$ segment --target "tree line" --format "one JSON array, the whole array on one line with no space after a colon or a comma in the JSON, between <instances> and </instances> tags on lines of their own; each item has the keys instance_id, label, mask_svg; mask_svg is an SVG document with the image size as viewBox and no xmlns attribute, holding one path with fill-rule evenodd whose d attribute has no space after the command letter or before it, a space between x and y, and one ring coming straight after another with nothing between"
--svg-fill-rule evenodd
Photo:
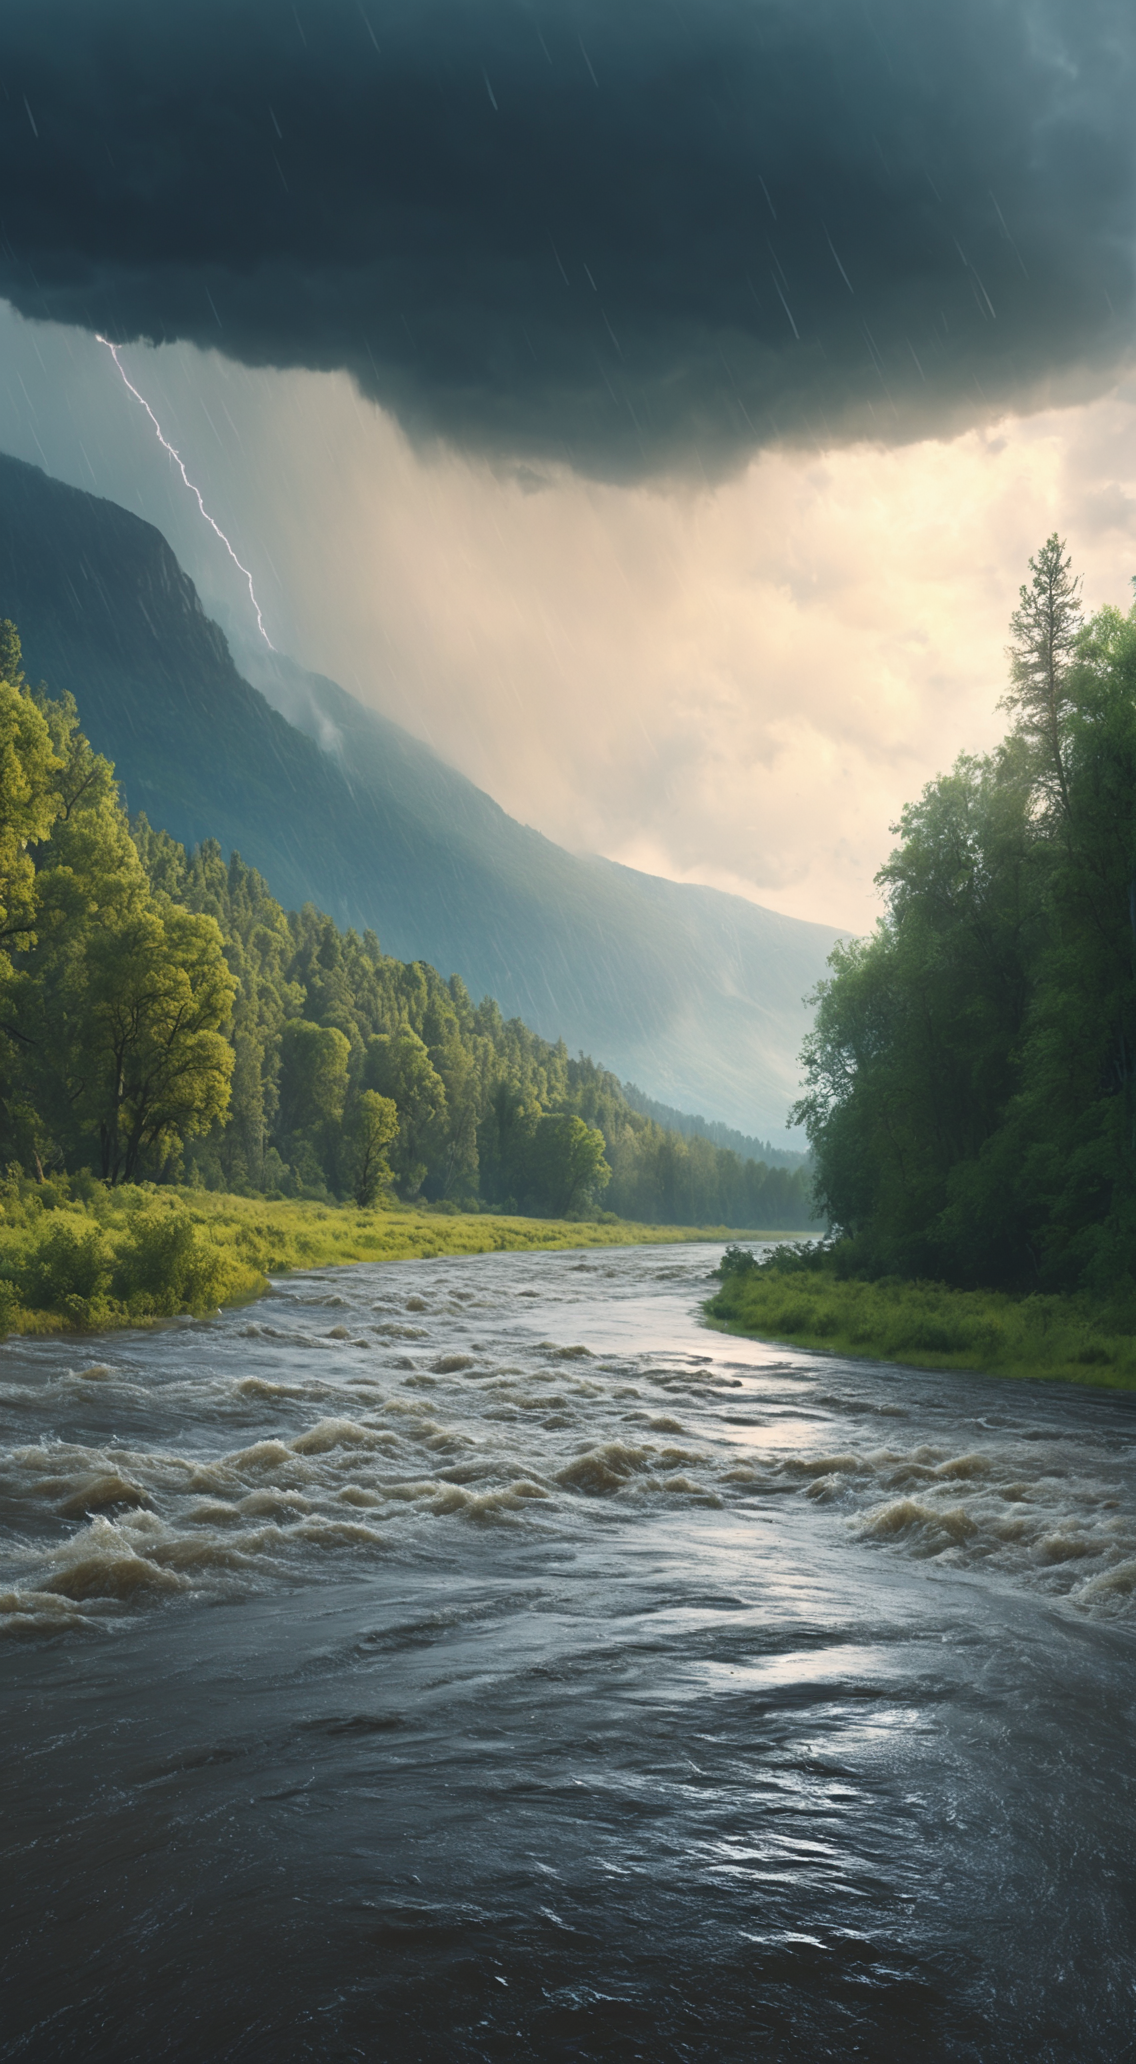
<instances>
[{"instance_id":1,"label":"tree line","mask_svg":"<svg viewBox=\"0 0 1136 2064\"><path fill-rule=\"evenodd\" d=\"M312 905L287 913L257 872L210 840L192 851L123 809L111 766L82 735L75 702L26 683L15 626L3 624L0 638L0 1165L36 1176L84 1171L107 1184L184 1181L234 1192L374 1203L386 1190L441 1206L571 1216L606 1209L647 1222L805 1228L813 1219L803 1171L768 1168L696 1136L685 1138L633 1109L613 1074L503 1016L491 998L474 1004L459 977L385 955L374 932L343 931Z\"/></svg>"},{"instance_id":2,"label":"tree line","mask_svg":"<svg viewBox=\"0 0 1136 2064\"><path fill-rule=\"evenodd\" d=\"M1054 534L1034 559L1011 621L1009 732L995 752L962 758L901 815L898 846L879 876L887 909L873 936L835 949L804 1058L807 1088L794 1116L806 1126L816 1161L817 1201L841 1236L841 1265L849 1271L931 1278L962 1286L1090 1292L1136 1298L1136 618L1109 607L1088 618L1064 543Z\"/></svg>"}]
</instances>

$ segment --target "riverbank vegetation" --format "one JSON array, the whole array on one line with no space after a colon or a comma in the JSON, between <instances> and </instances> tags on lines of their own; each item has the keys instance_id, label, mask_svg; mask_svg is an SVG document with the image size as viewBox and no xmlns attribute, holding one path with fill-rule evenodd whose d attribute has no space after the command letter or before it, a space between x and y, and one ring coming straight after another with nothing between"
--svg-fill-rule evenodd
<instances>
[{"instance_id":1,"label":"riverbank vegetation","mask_svg":"<svg viewBox=\"0 0 1136 2064\"><path fill-rule=\"evenodd\" d=\"M805 1092L795 1112L813 1147L816 1203L835 1235L828 1249L729 1270L712 1312L722 1322L803 1342L915 1361L1128 1384L1136 1378L1136 617L1107 607L1086 622L1065 545L1054 534L1035 558L1011 623L1009 734L986 758L963 757L902 814L897 847L878 878L887 908L872 936L836 947L804 1054Z\"/></svg>"},{"instance_id":2,"label":"riverbank vegetation","mask_svg":"<svg viewBox=\"0 0 1136 2064\"><path fill-rule=\"evenodd\" d=\"M246 1197L152 1185L108 1185L82 1175L35 1180L12 1176L0 1186L0 1331L36 1334L149 1323L181 1314L205 1314L263 1293L268 1277L332 1265L505 1251L540 1251L721 1238L725 1229L659 1228L605 1218L588 1221L447 1212L436 1207L389 1206L385 1209Z\"/></svg>"},{"instance_id":3,"label":"riverbank vegetation","mask_svg":"<svg viewBox=\"0 0 1136 2064\"><path fill-rule=\"evenodd\" d=\"M1011 625L1010 732L996 751L981 760L965 756L902 814L899 844L879 877L888 907L872 937L836 948L804 1056L807 1087L795 1115L807 1128L815 1159L817 1203L848 1244L849 1273L1023 1293L1082 1293L1136 1318L1136 617L1107 607L1085 623L1069 561L1056 535L1037 556Z\"/></svg>"},{"instance_id":4,"label":"riverbank vegetation","mask_svg":"<svg viewBox=\"0 0 1136 2064\"><path fill-rule=\"evenodd\" d=\"M1127 1301L1114 1306L1083 1294L1016 1294L892 1278L873 1280L840 1273L844 1258L835 1249L786 1245L761 1262L746 1248L729 1247L720 1270L721 1286L704 1308L711 1324L724 1330L842 1354L896 1362L929 1369L957 1369L1010 1377L1046 1378L1123 1389L1136 1389L1136 1333Z\"/></svg>"}]
</instances>

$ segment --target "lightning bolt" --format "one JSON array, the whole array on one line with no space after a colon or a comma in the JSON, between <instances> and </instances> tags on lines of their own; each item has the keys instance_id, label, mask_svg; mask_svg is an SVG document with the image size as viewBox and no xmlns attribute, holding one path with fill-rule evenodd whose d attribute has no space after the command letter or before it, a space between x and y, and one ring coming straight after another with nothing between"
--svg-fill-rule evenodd
<instances>
[{"instance_id":1,"label":"lightning bolt","mask_svg":"<svg viewBox=\"0 0 1136 2064\"><path fill-rule=\"evenodd\" d=\"M107 348L126 387L148 415L160 443L177 465L185 484L196 499L201 515L224 546L233 562L245 579L260 633L271 650L275 650L265 628L261 610L255 592L251 574L239 559L229 539L206 508L200 491L189 477L179 453L166 438L154 412L145 398L130 380L120 360L118 348L100 333L96 333L96 340Z\"/></svg>"}]
</instances>

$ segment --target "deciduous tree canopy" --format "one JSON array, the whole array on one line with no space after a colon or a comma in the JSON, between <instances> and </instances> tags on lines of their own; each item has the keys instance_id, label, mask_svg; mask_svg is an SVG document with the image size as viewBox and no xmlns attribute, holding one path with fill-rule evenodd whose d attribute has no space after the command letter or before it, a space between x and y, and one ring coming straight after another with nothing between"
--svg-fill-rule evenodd
<instances>
[{"instance_id":1,"label":"deciduous tree canopy","mask_svg":"<svg viewBox=\"0 0 1136 2064\"><path fill-rule=\"evenodd\" d=\"M983 760L964 757L903 814L899 845L881 874L888 911L872 937L835 952L806 1053L807 1091L798 1109L816 1151L819 1196L833 1223L848 1235L847 1266L979 1285L1136 1291L1136 615L1106 609L1084 624L1065 546L1053 536L1038 556L1012 622L1010 735Z\"/></svg>"}]
</instances>

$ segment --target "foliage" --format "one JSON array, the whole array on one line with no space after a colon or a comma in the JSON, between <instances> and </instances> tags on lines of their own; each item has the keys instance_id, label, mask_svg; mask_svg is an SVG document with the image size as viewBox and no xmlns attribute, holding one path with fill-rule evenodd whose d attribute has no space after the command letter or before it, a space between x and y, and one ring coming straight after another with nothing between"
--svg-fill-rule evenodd
<instances>
[{"instance_id":1,"label":"foliage","mask_svg":"<svg viewBox=\"0 0 1136 2064\"><path fill-rule=\"evenodd\" d=\"M753 1249L731 1244L727 1246L713 1275L725 1284L739 1279L747 1281L758 1272L780 1275L813 1271L828 1264L831 1255L838 1263L846 1249L842 1247L834 1249L826 1242L792 1242L781 1240L759 1259Z\"/></svg>"},{"instance_id":2,"label":"foliage","mask_svg":"<svg viewBox=\"0 0 1136 2064\"><path fill-rule=\"evenodd\" d=\"M374 933L341 932L312 906L285 914L254 870L208 841L191 854L138 818L133 835L154 889L217 921L237 990L230 1036L234 1059L229 1114L184 1153L184 1170L209 1187L342 1199L356 1194L362 1099L372 1093L395 1104L399 1121L377 1180L405 1201L450 1202L463 1209L591 1215L600 1203L634 1222L804 1228L814 1222L806 1171L768 1168L700 1137L682 1138L631 1107L617 1079L592 1061L538 1037L519 1020L504 1021L492 998L475 1005L458 976L446 981L426 963L403 963L383 954ZM346 1044L314 1045L318 1032L335 1032Z\"/></svg>"},{"instance_id":3,"label":"foliage","mask_svg":"<svg viewBox=\"0 0 1136 2064\"><path fill-rule=\"evenodd\" d=\"M171 1191L122 1184L109 1189L60 1176L38 1184L11 1171L0 1189L0 1326L38 1332L60 1325L85 1328L216 1309L218 1303L254 1293L263 1283L261 1272L226 1240L217 1237L200 1213Z\"/></svg>"},{"instance_id":4,"label":"foliage","mask_svg":"<svg viewBox=\"0 0 1136 2064\"><path fill-rule=\"evenodd\" d=\"M113 1278L113 1289L131 1310L163 1315L202 1311L215 1307L227 1295L230 1285L230 1266L221 1247L203 1226L173 1199L162 1197L134 1211L123 1239L118 1243Z\"/></svg>"},{"instance_id":5,"label":"foliage","mask_svg":"<svg viewBox=\"0 0 1136 2064\"><path fill-rule=\"evenodd\" d=\"M1079 577L1073 577L1063 541L1054 532L1029 565L1033 580L1019 589L1019 605L1009 621L1012 641L1009 651L1011 687L1000 705L1015 714L1019 733L1034 743L1041 783L1050 800L1069 811L1065 742L1068 721L1074 706L1071 690L1072 666L1082 625Z\"/></svg>"},{"instance_id":6,"label":"foliage","mask_svg":"<svg viewBox=\"0 0 1136 2064\"><path fill-rule=\"evenodd\" d=\"M11 977L11 951L34 944L36 915L35 866L27 847L48 837L62 806L57 779L61 769L44 715L29 694L20 669L20 647L14 626L7 621L0 625L0 907L0 980Z\"/></svg>"},{"instance_id":7,"label":"foliage","mask_svg":"<svg viewBox=\"0 0 1136 2064\"><path fill-rule=\"evenodd\" d=\"M0 892L4 900L0 968L0 1139L8 1159L38 1169L92 1167L109 1182L131 1181L145 1167L160 1170L186 1139L220 1121L227 1110L234 1051L222 1032L230 1017L235 989L215 922L192 914L150 884L106 764L78 731L74 702L31 693L19 668L19 640L11 624L0 628L0 655L8 678L0 683Z\"/></svg>"},{"instance_id":8,"label":"foliage","mask_svg":"<svg viewBox=\"0 0 1136 2064\"><path fill-rule=\"evenodd\" d=\"M33 1309L74 1311L76 1299L88 1306L104 1298L109 1286L113 1258L100 1226L59 1215L25 1255L18 1279L21 1301Z\"/></svg>"},{"instance_id":9,"label":"foliage","mask_svg":"<svg viewBox=\"0 0 1136 2064\"><path fill-rule=\"evenodd\" d=\"M807 1226L812 1211L802 1170L768 1169L702 1137L683 1138L632 1107L613 1075L503 1017L490 998L475 1005L459 979L385 956L374 933L343 932L312 906L286 914L256 872L209 840L191 854L141 818L127 821L110 766L83 737L74 700L28 688L14 626L0 628L0 1165L41 1180L94 1178L114 1188L189 1180L203 1190L368 1206L398 1198L464 1210L595 1218L601 1200L629 1219L668 1224ZM161 1216L140 1222L120 1254L62 1230L27 1278L29 1296L79 1305L191 1309L220 1295L200 1241Z\"/></svg>"},{"instance_id":10,"label":"foliage","mask_svg":"<svg viewBox=\"0 0 1136 2064\"><path fill-rule=\"evenodd\" d=\"M1136 1303L1136 617L1108 609L1082 625L1077 587L1059 538L1048 540L1012 624L1013 732L988 759L963 758L902 815L899 845L881 875L888 911L872 937L836 951L805 1054L806 1090L795 1115L806 1125L816 1159L818 1200L845 1238L857 1272L1044 1293L1083 1290Z\"/></svg>"},{"instance_id":11,"label":"foliage","mask_svg":"<svg viewBox=\"0 0 1136 2064\"><path fill-rule=\"evenodd\" d=\"M602 1132L575 1114L543 1115L530 1136L525 1163L529 1193L549 1201L552 1210L559 1215L571 1214L610 1183L612 1172L605 1158L605 1142Z\"/></svg>"},{"instance_id":12,"label":"foliage","mask_svg":"<svg viewBox=\"0 0 1136 2064\"><path fill-rule=\"evenodd\" d=\"M445 1086L420 1035L407 1024L393 1033L378 1033L368 1041L364 1072L369 1087L396 1106L399 1118L393 1161L400 1196L407 1198L420 1194L431 1164L445 1147L447 1106Z\"/></svg>"},{"instance_id":13,"label":"foliage","mask_svg":"<svg viewBox=\"0 0 1136 2064\"><path fill-rule=\"evenodd\" d=\"M357 1100L353 1110L349 1144L351 1188L355 1203L361 1208L373 1205L390 1173L386 1150L399 1132L399 1112L394 1100L367 1089Z\"/></svg>"},{"instance_id":14,"label":"foliage","mask_svg":"<svg viewBox=\"0 0 1136 2064\"><path fill-rule=\"evenodd\" d=\"M67 1132L96 1144L98 1172L109 1182L134 1180L144 1160L160 1167L183 1139L206 1129L226 1112L234 1054L218 1029L229 1018L234 986L225 966L216 924L173 907L159 914L142 892L133 908L120 916L102 911L80 938L69 940L61 981L53 985L54 1021L48 1065L55 1073L72 1122Z\"/></svg>"},{"instance_id":15,"label":"foliage","mask_svg":"<svg viewBox=\"0 0 1136 2064\"><path fill-rule=\"evenodd\" d=\"M729 1244L726 1248L716 1269L713 1273L723 1281L733 1278L745 1278L754 1272L760 1265L752 1249L743 1248L735 1244Z\"/></svg>"},{"instance_id":16,"label":"foliage","mask_svg":"<svg viewBox=\"0 0 1136 2064\"><path fill-rule=\"evenodd\" d=\"M711 1322L729 1331L788 1341L801 1346L930 1368L948 1368L1015 1377L1042 1378L1136 1390L1136 1336L1131 1308L1124 1302L1111 1308L1086 1295L1036 1294L1017 1296L991 1290L967 1291L940 1284L839 1275L833 1256L816 1249L802 1264L800 1248L795 1259L780 1250L766 1262L730 1272L704 1308Z\"/></svg>"}]
</instances>

